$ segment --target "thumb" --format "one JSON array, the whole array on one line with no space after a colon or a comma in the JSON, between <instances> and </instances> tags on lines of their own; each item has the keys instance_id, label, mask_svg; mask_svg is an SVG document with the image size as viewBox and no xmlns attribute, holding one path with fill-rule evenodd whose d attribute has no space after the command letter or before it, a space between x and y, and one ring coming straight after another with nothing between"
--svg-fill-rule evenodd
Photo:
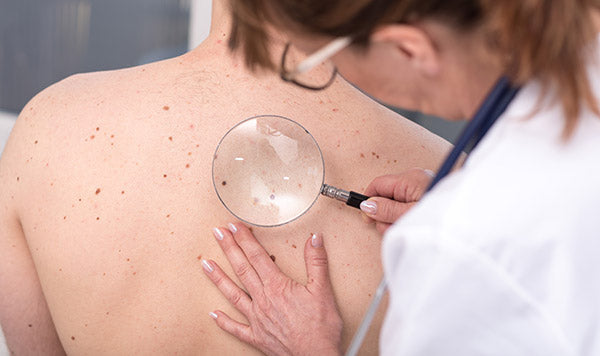
<instances>
[{"instance_id":1,"label":"thumb","mask_svg":"<svg viewBox=\"0 0 600 356\"><path fill-rule=\"evenodd\" d=\"M307 241L305 245L305 261L307 273L307 289L311 292L316 292L325 288L330 289L328 262L327 254L324 246L322 234L313 234Z\"/></svg>"},{"instance_id":2,"label":"thumb","mask_svg":"<svg viewBox=\"0 0 600 356\"><path fill-rule=\"evenodd\" d=\"M415 204L414 202L408 203L401 202L381 197L374 197L360 203L360 209L369 217L378 222L389 223L389 224L393 223L403 215Z\"/></svg>"}]
</instances>

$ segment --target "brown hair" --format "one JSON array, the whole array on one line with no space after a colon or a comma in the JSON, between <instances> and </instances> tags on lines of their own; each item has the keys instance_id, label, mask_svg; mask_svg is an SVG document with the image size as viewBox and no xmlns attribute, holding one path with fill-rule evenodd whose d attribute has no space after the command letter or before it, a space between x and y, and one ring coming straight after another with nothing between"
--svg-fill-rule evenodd
<instances>
[{"instance_id":1,"label":"brown hair","mask_svg":"<svg viewBox=\"0 0 600 356\"><path fill-rule=\"evenodd\" d=\"M595 113L600 116L600 109L591 87L586 68L588 55L595 49L594 42L596 33L591 10L600 8L600 0L367 0L230 0L233 20L229 47L236 49L242 46L246 63L252 69L257 67L274 68L268 48L267 24L278 26L284 25L305 33L335 37L350 36L360 45L368 45L368 38L376 27L385 24L402 22L409 23L425 19L439 20L461 30L481 29L487 32L491 45L507 58L506 72L517 85L534 78L540 80L544 89L554 88L562 103L566 120L563 136L567 137L574 131L583 102Z\"/></svg>"}]
</instances>

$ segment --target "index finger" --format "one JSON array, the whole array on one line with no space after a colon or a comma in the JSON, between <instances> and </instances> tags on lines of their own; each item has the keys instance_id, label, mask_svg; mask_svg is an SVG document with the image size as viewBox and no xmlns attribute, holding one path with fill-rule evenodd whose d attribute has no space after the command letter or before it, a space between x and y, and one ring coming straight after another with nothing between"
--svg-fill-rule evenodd
<instances>
[{"instance_id":1,"label":"index finger","mask_svg":"<svg viewBox=\"0 0 600 356\"><path fill-rule=\"evenodd\" d=\"M243 251L252 266L264 284L267 284L281 275L281 272L270 256L253 234L245 225L230 223L228 225L229 229L233 235L235 240Z\"/></svg>"}]
</instances>

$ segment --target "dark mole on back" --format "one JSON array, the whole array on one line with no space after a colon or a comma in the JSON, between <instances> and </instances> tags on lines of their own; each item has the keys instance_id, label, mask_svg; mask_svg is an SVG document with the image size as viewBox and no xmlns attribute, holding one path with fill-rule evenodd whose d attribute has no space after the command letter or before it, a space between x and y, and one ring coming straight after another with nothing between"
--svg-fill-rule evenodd
<instances>
[{"instance_id":1,"label":"dark mole on back","mask_svg":"<svg viewBox=\"0 0 600 356\"><path fill-rule=\"evenodd\" d=\"M221 185L222 184L224 186L228 183L226 181L222 181Z\"/></svg>"}]
</instances>

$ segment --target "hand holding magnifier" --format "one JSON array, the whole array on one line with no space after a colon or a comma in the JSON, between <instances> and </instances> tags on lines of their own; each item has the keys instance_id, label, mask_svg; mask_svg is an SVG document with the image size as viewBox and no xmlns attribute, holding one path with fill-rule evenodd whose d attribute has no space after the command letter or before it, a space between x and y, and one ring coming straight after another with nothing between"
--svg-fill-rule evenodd
<instances>
[{"instance_id":1,"label":"hand holding magnifier","mask_svg":"<svg viewBox=\"0 0 600 356\"><path fill-rule=\"evenodd\" d=\"M320 194L342 201L348 205L356 208L369 197L355 192L343 190L324 184L324 163L321 150L312 135L298 123L285 117L273 115L261 115L244 120L228 131L219 143L213 158L213 183L219 199L230 212L241 220L253 225L266 227L283 225L296 219L309 210Z\"/></svg>"}]
</instances>

